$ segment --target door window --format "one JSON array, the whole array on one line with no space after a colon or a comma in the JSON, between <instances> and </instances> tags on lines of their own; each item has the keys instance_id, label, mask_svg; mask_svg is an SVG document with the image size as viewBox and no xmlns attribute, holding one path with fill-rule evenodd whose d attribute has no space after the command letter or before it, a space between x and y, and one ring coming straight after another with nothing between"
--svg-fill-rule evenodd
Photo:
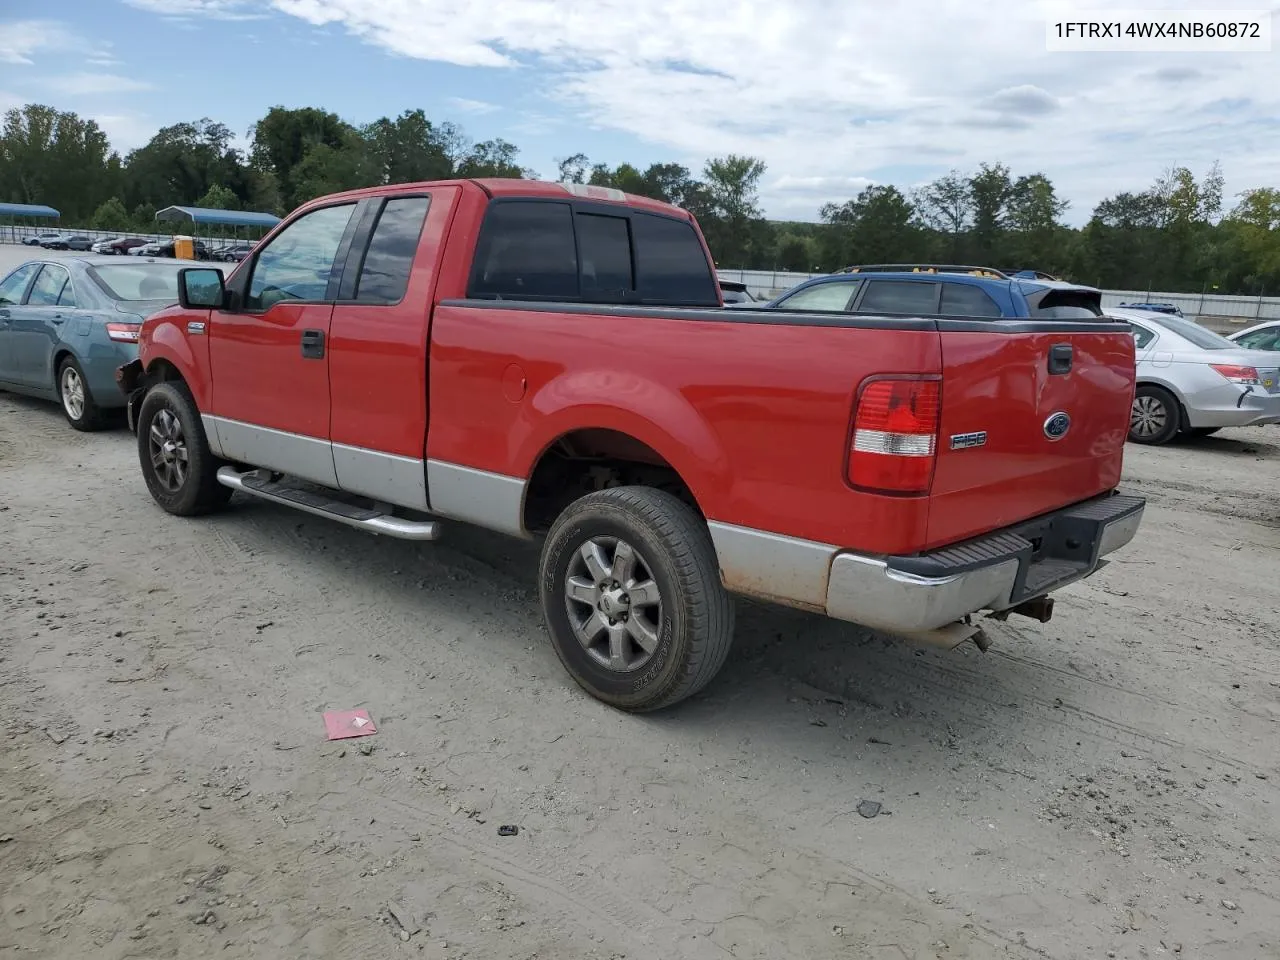
<instances>
[{"instance_id":1,"label":"door window","mask_svg":"<svg viewBox=\"0 0 1280 960\"><path fill-rule=\"evenodd\" d=\"M795 293L778 303L779 308L791 310L830 311L845 311L856 294L861 281L835 281L816 284Z\"/></svg>"},{"instance_id":2,"label":"door window","mask_svg":"<svg viewBox=\"0 0 1280 960\"><path fill-rule=\"evenodd\" d=\"M938 284L934 282L882 280L869 280L867 291L858 307L860 313L932 315L938 312Z\"/></svg>"},{"instance_id":3,"label":"door window","mask_svg":"<svg viewBox=\"0 0 1280 960\"><path fill-rule=\"evenodd\" d=\"M638 295L643 302L719 307L721 301L715 275L692 224L688 221L659 215L633 212L631 217L634 240Z\"/></svg>"},{"instance_id":4,"label":"door window","mask_svg":"<svg viewBox=\"0 0 1280 960\"><path fill-rule=\"evenodd\" d=\"M28 305L37 306L53 306L58 304L64 287L69 282L69 274L65 268L58 266L45 264L31 289L28 298Z\"/></svg>"},{"instance_id":5,"label":"door window","mask_svg":"<svg viewBox=\"0 0 1280 960\"><path fill-rule=\"evenodd\" d=\"M355 299L364 302L391 304L398 303L405 295L410 273L429 206L429 197L401 197L387 200L379 216L358 279Z\"/></svg>"},{"instance_id":6,"label":"door window","mask_svg":"<svg viewBox=\"0 0 1280 960\"><path fill-rule=\"evenodd\" d=\"M36 264L25 264L14 271L0 283L0 306L14 306L20 303L29 281L40 265Z\"/></svg>"},{"instance_id":7,"label":"door window","mask_svg":"<svg viewBox=\"0 0 1280 960\"><path fill-rule=\"evenodd\" d=\"M1155 338L1155 333L1135 324L1130 324L1131 329L1134 337L1136 349L1141 350L1145 349Z\"/></svg>"},{"instance_id":8,"label":"door window","mask_svg":"<svg viewBox=\"0 0 1280 960\"><path fill-rule=\"evenodd\" d=\"M325 301L335 268L335 261L356 204L344 204L311 211L290 224L262 249L256 261L245 301L245 308L251 310L266 310L278 302L303 301Z\"/></svg>"}]
</instances>

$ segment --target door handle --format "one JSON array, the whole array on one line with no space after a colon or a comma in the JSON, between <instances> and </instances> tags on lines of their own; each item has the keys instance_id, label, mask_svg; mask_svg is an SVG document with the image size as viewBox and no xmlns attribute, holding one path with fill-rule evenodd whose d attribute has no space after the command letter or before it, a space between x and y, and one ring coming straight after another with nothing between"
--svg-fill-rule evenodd
<instances>
[{"instance_id":1,"label":"door handle","mask_svg":"<svg viewBox=\"0 0 1280 960\"><path fill-rule=\"evenodd\" d=\"M1070 373L1073 363L1073 346L1069 344L1055 344L1050 348L1048 360L1048 371L1050 375L1058 375Z\"/></svg>"},{"instance_id":2,"label":"door handle","mask_svg":"<svg viewBox=\"0 0 1280 960\"><path fill-rule=\"evenodd\" d=\"M303 330L301 341L302 357L310 359L324 358L325 353L325 335L323 330Z\"/></svg>"},{"instance_id":3,"label":"door handle","mask_svg":"<svg viewBox=\"0 0 1280 960\"><path fill-rule=\"evenodd\" d=\"M59 325L65 322L65 318L60 314L54 314L52 318L51 317L51 322L56 325Z\"/></svg>"}]
</instances>

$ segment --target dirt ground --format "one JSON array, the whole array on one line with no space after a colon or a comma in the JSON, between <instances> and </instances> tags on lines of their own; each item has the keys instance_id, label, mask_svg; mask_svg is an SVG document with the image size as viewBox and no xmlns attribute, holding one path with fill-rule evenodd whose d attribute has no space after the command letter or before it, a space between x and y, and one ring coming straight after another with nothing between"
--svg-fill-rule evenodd
<instances>
[{"instance_id":1,"label":"dirt ground","mask_svg":"<svg viewBox=\"0 0 1280 960\"><path fill-rule=\"evenodd\" d=\"M189 522L164 515L147 496L127 431L75 434L52 405L0 396L0 957L59 958L698 958L1280 958L1280 589L1280 429L1233 431L1192 445L1128 450L1127 487L1150 498L1144 530L1104 572L1061 593L1053 623L992 624L990 653L921 651L851 626L743 602L737 646L725 671L704 695L664 715L631 718L586 698L563 673L543 634L534 591L536 548L452 526L441 544L419 545L378 538L240 497L225 514ZM322 711L365 706L379 726L375 737L327 743ZM878 817L859 815L862 800L881 804Z\"/></svg>"}]
</instances>

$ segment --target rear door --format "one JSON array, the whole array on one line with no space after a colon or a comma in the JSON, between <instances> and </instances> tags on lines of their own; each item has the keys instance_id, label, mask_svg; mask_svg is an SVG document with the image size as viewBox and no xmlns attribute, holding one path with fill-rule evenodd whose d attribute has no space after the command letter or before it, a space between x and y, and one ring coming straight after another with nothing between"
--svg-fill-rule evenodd
<instances>
[{"instance_id":1,"label":"rear door","mask_svg":"<svg viewBox=\"0 0 1280 960\"><path fill-rule=\"evenodd\" d=\"M363 211L344 270L331 321L330 354L331 437L337 485L344 490L395 504L427 509L425 450L427 422L429 319L446 238L461 188L454 185L373 198Z\"/></svg>"},{"instance_id":2,"label":"rear door","mask_svg":"<svg viewBox=\"0 0 1280 960\"><path fill-rule=\"evenodd\" d=\"M1128 323L1095 319L1019 320L939 319L943 360L942 414L928 531L930 546L944 545L1024 520L1111 490L1119 483L1135 380L1135 340Z\"/></svg>"}]
</instances>

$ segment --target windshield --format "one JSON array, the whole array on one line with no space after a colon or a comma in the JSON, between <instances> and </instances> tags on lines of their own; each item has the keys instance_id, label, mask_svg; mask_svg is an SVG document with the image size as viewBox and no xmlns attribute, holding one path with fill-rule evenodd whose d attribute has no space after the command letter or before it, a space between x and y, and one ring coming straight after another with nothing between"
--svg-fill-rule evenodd
<instances>
[{"instance_id":1,"label":"windshield","mask_svg":"<svg viewBox=\"0 0 1280 960\"><path fill-rule=\"evenodd\" d=\"M91 271L99 284L113 300L121 301L168 300L177 302L178 296L178 273L189 264L144 263L96 266Z\"/></svg>"},{"instance_id":2,"label":"windshield","mask_svg":"<svg viewBox=\"0 0 1280 960\"><path fill-rule=\"evenodd\" d=\"M1193 321L1162 313L1153 312L1149 321L1168 329L1200 348L1210 350L1239 348L1239 345Z\"/></svg>"}]
</instances>

